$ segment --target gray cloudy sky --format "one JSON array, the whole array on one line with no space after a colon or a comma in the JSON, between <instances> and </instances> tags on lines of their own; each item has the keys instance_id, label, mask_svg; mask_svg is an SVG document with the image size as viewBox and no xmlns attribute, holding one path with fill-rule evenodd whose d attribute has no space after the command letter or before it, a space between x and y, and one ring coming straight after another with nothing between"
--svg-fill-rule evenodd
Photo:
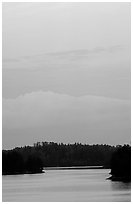
<instances>
[{"instance_id":1,"label":"gray cloudy sky","mask_svg":"<svg viewBox=\"0 0 133 204\"><path fill-rule=\"evenodd\" d=\"M130 3L3 3L3 27L2 31L3 39L3 121L3 148L9 148L28 144L32 144L37 141L74 142L91 143L100 143L117 144L130 143L130 42Z\"/></svg>"}]
</instances>

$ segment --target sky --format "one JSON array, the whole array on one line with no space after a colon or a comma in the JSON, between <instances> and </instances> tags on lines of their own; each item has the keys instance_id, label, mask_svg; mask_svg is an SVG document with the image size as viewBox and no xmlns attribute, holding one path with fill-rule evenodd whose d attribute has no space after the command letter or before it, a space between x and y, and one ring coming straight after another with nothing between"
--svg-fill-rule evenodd
<instances>
[{"instance_id":1,"label":"sky","mask_svg":"<svg viewBox=\"0 0 133 204\"><path fill-rule=\"evenodd\" d=\"M130 96L131 54L130 48L131 42L131 34L130 3L57 3L46 3L3 3L2 10L2 95L3 99L2 106L2 143L3 149L9 149L18 146L31 145L35 142L40 141L49 141L69 143L80 142L90 144L108 144L115 145L119 144L130 143L131 139L131 120L130 116L131 108Z\"/></svg>"}]
</instances>

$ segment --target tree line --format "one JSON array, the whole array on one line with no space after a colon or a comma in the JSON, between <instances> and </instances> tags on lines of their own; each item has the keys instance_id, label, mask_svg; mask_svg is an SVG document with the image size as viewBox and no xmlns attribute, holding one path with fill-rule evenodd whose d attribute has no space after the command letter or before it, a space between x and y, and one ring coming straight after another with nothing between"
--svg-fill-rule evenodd
<instances>
[{"instance_id":1,"label":"tree line","mask_svg":"<svg viewBox=\"0 0 133 204\"><path fill-rule=\"evenodd\" d=\"M60 167L83 166L102 166L105 168L110 168L112 155L117 149L121 147L122 146L112 146L104 144L99 145L99 144L92 145L86 144L76 143L72 144L68 144L49 142L38 142L31 146L17 147L12 150L3 150L2 153L2 173L4 174L23 173L23 172L32 173L42 172L43 167Z\"/></svg>"}]
</instances>

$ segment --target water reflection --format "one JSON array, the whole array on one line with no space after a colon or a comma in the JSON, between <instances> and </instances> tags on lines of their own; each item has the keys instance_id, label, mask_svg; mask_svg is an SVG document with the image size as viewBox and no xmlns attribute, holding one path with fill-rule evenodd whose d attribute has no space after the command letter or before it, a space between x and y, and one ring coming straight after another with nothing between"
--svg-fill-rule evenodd
<instances>
[{"instance_id":1,"label":"water reflection","mask_svg":"<svg viewBox=\"0 0 133 204\"><path fill-rule=\"evenodd\" d=\"M117 181L119 182L115 181L111 181L111 185L112 191L121 190L122 190L126 191L124 190L129 191L127 190L131 189L131 182L123 182Z\"/></svg>"},{"instance_id":2,"label":"water reflection","mask_svg":"<svg viewBox=\"0 0 133 204\"><path fill-rule=\"evenodd\" d=\"M108 177L109 170L103 169L88 170L82 169L84 170L48 170L43 174L22 175L4 176L2 178L2 200L5 202L35 202L33 201L40 202L66 202L64 201L71 202L85 202L83 201L89 202L93 201L98 202L105 202L131 201L131 184L129 183L118 182L114 182L105 179Z\"/></svg>"}]
</instances>

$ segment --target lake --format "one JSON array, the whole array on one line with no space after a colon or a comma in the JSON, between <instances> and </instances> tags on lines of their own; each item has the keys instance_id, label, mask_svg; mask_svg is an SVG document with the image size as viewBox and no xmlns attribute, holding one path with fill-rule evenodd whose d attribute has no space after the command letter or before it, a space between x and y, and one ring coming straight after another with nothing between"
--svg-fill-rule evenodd
<instances>
[{"instance_id":1,"label":"lake","mask_svg":"<svg viewBox=\"0 0 133 204\"><path fill-rule=\"evenodd\" d=\"M115 202L120 201L124 202L131 201L131 183L116 182L105 179L109 176L110 169L73 169L69 170L67 169L65 170L46 170L44 174L36 174L14 175L10 175L2 176L2 201L5 202L11 201L12 202L16 202L14 201L21 202L19 201L28 202L28 201L32 202L36 201L37 202L42 201L47 202L51 201L52 202L56 202L60 201L65 202L65 201L70 202L68 201L74 202L79 201L81 202L88 201L103 202L101 201L110 202L108 201Z\"/></svg>"}]
</instances>

